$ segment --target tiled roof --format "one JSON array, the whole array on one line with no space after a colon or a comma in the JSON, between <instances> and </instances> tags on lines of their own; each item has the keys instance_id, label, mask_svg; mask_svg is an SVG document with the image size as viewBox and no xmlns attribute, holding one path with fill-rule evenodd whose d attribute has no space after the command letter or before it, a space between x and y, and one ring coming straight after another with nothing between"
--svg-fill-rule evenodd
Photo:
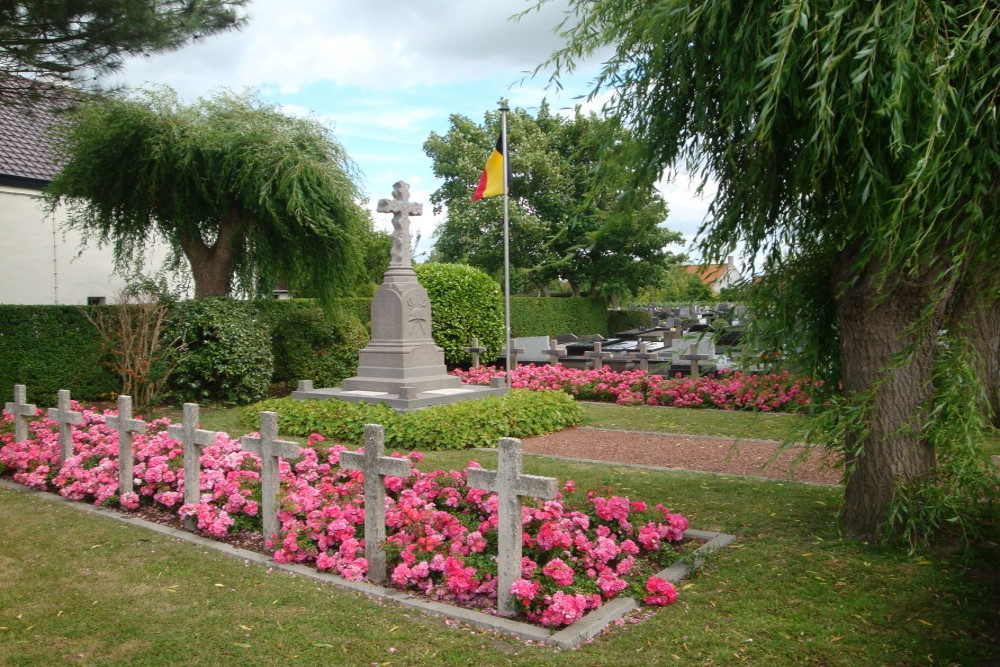
<instances>
[{"instance_id":1,"label":"tiled roof","mask_svg":"<svg viewBox=\"0 0 1000 667\"><path fill-rule=\"evenodd\" d=\"M686 265L682 267L684 272L697 275L705 285L711 285L723 277L726 273L728 266L727 264L710 264L706 265Z\"/></svg>"},{"instance_id":2,"label":"tiled roof","mask_svg":"<svg viewBox=\"0 0 1000 667\"><path fill-rule=\"evenodd\" d=\"M0 176L48 181L52 179L59 169L52 142L46 133L46 128L57 121L58 105L53 99L47 97L37 98L26 97L15 104L8 100L0 101Z\"/></svg>"}]
</instances>

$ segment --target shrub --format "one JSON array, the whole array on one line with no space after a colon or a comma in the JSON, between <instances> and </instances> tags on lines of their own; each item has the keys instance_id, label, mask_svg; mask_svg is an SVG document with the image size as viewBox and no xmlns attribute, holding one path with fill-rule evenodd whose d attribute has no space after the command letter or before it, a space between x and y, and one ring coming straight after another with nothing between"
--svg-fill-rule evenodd
<instances>
[{"instance_id":1,"label":"shrub","mask_svg":"<svg viewBox=\"0 0 1000 667\"><path fill-rule=\"evenodd\" d=\"M368 342L368 331L351 310L339 309L331 315L312 300L275 301L268 305L271 324L271 343L274 356L274 382L294 384L299 379L311 379L319 386L333 386L356 372L359 350Z\"/></svg>"},{"instance_id":2,"label":"shrub","mask_svg":"<svg viewBox=\"0 0 1000 667\"><path fill-rule=\"evenodd\" d=\"M454 365L467 361L468 355L463 349L471 344L472 338L478 338L480 346L487 348L483 358L495 358L504 345L504 315L503 296L498 284L484 272L466 265L435 263L425 263L415 267L419 280L428 293L432 310L432 333L435 343L443 349L446 363Z\"/></svg>"},{"instance_id":3,"label":"shrub","mask_svg":"<svg viewBox=\"0 0 1000 667\"><path fill-rule=\"evenodd\" d=\"M562 333L573 333L579 335L599 333L605 336L608 332L608 312L605 300L579 297L562 298L544 297L514 297L511 301L511 319L512 337L541 336L552 336Z\"/></svg>"},{"instance_id":4,"label":"shrub","mask_svg":"<svg viewBox=\"0 0 1000 667\"><path fill-rule=\"evenodd\" d=\"M273 360L269 329L253 304L225 298L212 298L178 303L173 309L166 333L169 338L179 337L186 346L187 351L171 378L171 386L175 394L183 400L206 400L233 403L249 403L266 395L273 372Z\"/></svg>"},{"instance_id":5,"label":"shrub","mask_svg":"<svg viewBox=\"0 0 1000 667\"><path fill-rule=\"evenodd\" d=\"M120 380L101 362L102 357L100 336L85 314L106 307L0 305L0 347L4 351L0 358L0 390L9 398L13 385L18 383L27 385L27 400L41 404L54 405L58 389L70 389L74 398L93 400L109 398L121 390Z\"/></svg>"},{"instance_id":6,"label":"shrub","mask_svg":"<svg viewBox=\"0 0 1000 667\"><path fill-rule=\"evenodd\" d=\"M305 437L317 432L335 441L358 445L363 444L363 426L367 423L378 423L384 426L386 446L408 449L416 448L425 450L494 447L500 437L525 437L556 431L578 424L583 410L569 395L559 392L535 392L515 390L502 395L432 407L409 413L398 413L386 406L331 400L318 401L314 400L298 401L289 398L268 400L249 406L244 410L243 421L248 428L255 428L260 411L275 411L278 415L280 432Z\"/></svg>"}]
</instances>

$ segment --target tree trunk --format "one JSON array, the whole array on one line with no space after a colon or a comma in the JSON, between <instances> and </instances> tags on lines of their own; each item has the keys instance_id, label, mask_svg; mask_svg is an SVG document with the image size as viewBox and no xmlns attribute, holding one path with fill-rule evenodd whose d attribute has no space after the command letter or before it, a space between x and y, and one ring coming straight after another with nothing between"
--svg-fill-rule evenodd
<instances>
[{"instance_id":1,"label":"tree trunk","mask_svg":"<svg viewBox=\"0 0 1000 667\"><path fill-rule=\"evenodd\" d=\"M986 289L980 291L979 286L973 288L967 287L957 298L953 308L952 325L959 334L967 337L974 353L972 362L978 377L982 382L985 395L985 403L982 408L994 426L1000 429L1000 299L995 294L995 286L993 289L993 298L983 302L982 297L991 293Z\"/></svg>"},{"instance_id":2,"label":"tree trunk","mask_svg":"<svg viewBox=\"0 0 1000 667\"><path fill-rule=\"evenodd\" d=\"M209 247L199 235L179 238L181 247L190 264L194 283L196 299L223 296L227 296L231 294L235 263L236 249L235 244L239 240L243 225L238 208L234 205L230 207L228 216L220 220L218 233L214 244Z\"/></svg>"},{"instance_id":3,"label":"tree trunk","mask_svg":"<svg viewBox=\"0 0 1000 667\"><path fill-rule=\"evenodd\" d=\"M878 536L886 521L894 487L931 471L935 466L934 447L920 438L918 420L921 407L932 393L931 378L938 323L928 322L919 332L910 331L910 326L919 320L931 292L926 284L901 281L889 287L889 297L879 301L872 270L837 296L837 310L844 388L849 397L875 388L871 410L860 429L848 433L845 444L848 475L841 518L844 531L848 536L865 538ZM915 347L903 363L894 365L892 358L910 345ZM850 266L853 253L845 253L843 268ZM844 269L837 278L842 286L849 273Z\"/></svg>"}]
</instances>

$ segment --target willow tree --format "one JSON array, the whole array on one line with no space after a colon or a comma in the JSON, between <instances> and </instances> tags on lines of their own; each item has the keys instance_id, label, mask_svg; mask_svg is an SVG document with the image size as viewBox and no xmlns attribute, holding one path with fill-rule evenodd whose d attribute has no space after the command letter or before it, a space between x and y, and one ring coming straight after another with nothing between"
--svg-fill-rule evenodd
<instances>
[{"instance_id":1,"label":"willow tree","mask_svg":"<svg viewBox=\"0 0 1000 667\"><path fill-rule=\"evenodd\" d=\"M70 215L67 224L112 247L117 264L128 265L157 239L165 239L175 253L189 262L197 298L230 295L234 289L247 294L267 294L279 282L309 286L312 294L326 300L355 280L371 221L361 206L354 168L343 148L323 125L313 120L289 117L251 97L227 94L183 105L172 91L158 91L131 98L96 99L80 107L58 131L58 143L66 164L46 190L51 207L66 202Z\"/></svg>"},{"instance_id":2,"label":"willow tree","mask_svg":"<svg viewBox=\"0 0 1000 667\"><path fill-rule=\"evenodd\" d=\"M873 536L911 509L896 501L935 476L936 444L947 440L948 420L958 413L941 409L936 364L946 352L953 361L979 347L979 359L996 353L998 273L993 266L1000 251L998 108L1000 13L995 2L800 0L735 3L725 0L570 0L573 12L563 27L567 44L546 63L558 75L600 48L613 51L595 84L615 94L607 109L634 130L640 142L627 163L645 183L657 180L665 168L682 164L719 184L700 238L706 257L720 258L742 243L749 258L762 257L764 273L775 277L769 322L782 322L791 348L806 342L815 366L842 382L848 400L839 411L848 469L842 523L848 535ZM996 356L980 365L979 385L990 387L996 400ZM966 387L966 399L975 400L974 388Z\"/></svg>"}]
</instances>

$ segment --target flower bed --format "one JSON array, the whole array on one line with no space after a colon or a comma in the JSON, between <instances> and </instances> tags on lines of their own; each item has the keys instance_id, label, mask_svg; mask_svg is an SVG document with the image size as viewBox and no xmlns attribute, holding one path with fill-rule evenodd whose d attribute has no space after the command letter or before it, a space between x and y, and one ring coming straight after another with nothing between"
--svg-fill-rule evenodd
<instances>
[{"instance_id":1,"label":"flower bed","mask_svg":"<svg viewBox=\"0 0 1000 667\"><path fill-rule=\"evenodd\" d=\"M556 499L540 503L525 500L522 576L511 588L528 620L547 627L563 627L618 595L631 595L651 605L666 605L677 599L673 584L653 574L677 558L688 520L660 505L650 508L640 501L577 492L570 480ZM115 413L84 410L82 423L73 428L74 455L57 469L58 425L38 412L26 441L12 442L10 415L4 414L0 429L0 474L29 487L53 491L70 499L126 509L153 507L196 518L199 530L219 538L243 530L260 530L260 457L242 451L239 442L220 432L214 445L205 448L201 460L201 503L184 505L183 455L180 443L167 436L168 419L149 422L146 433L134 435L136 492L118 499L117 433L104 424L105 417ZM398 588L489 611L496 605L497 497L492 493L466 487L466 472L436 470L424 473L414 468L411 478L386 477L387 550L391 582ZM271 546L276 562L306 563L357 581L365 576L362 474L338 466L343 446L326 447L321 436L313 434L299 461L281 463L281 529ZM406 457L415 466L424 456L415 452Z\"/></svg>"},{"instance_id":2,"label":"flower bed","mask_svg":"<svg viewBox=\"0 0 1000 667\"><path fill-rule=\"evenodd\" d=\"M750 410L795 412L811 404L813 390L823 388L823 382L806 377L794 376L787 372L768 374L745 374L741 372L727 372L717 377L712 376L667 378L659 375L649 375L642 370L616 371L607 367L595 370L567 368L561 365L520 365L512 374L512 387L540 391L564 391L582 400L613 402L620 404L653 405L693 408L712 408L728 410ZM490 366L450 372L467 384L488 385L493 376L505 376L505 371Z\"/></svg>"}]
</instances>

